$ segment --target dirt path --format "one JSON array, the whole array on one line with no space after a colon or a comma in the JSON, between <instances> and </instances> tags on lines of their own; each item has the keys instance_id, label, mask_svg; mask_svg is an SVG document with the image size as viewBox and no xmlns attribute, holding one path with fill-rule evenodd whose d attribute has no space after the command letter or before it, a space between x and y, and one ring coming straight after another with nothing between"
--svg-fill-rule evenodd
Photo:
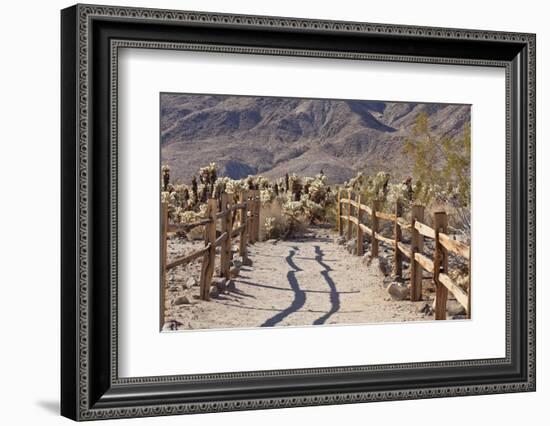
<instances>
[{"instance_id":1,"label":"dirt path","mask_svg":"<svg viewBox=\"0 0 550 426\"><path fill-rule=\"evenodd\" d=\"M198 288L194 287L190 290L195 297L192 305L180 305L169 308L168 318L176 321L177 329L230 328L242 328L276 326L295 326L350 323L373 323L433 319L418 312L418 303L391 300L384 287L382 274L378 268L365 264L360 257L351 255L341 246L334 243L334 233L324 230L317 230L307 238L290 241L269 241L257 243L249 247L249 255L253 262L251 267L242 266L239 276L227 290L209 302L197 301ZM178 292L174 292L173 297L177 297Z\"/></svg>"}]
</instances>

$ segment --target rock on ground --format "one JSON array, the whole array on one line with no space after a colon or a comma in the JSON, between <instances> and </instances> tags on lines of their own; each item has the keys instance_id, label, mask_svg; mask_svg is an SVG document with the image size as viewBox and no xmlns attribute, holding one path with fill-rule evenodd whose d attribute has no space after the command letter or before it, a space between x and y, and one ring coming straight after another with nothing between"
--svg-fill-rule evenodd
<instances>
[{"instance_id":1,"label":"rock on ground","mask_svg":"<svg viewBox=\"0 0 550 426\"><path fill-rule=\"evenodd\" d=\"M189 305L193 303L192 299L188 295L184 295L176 298L172 303L174 305Z\"/></svg>"},{"instance_id":2,"label":"rock on ground","mask_svg":"<svg viewBox=\"0 0 550 426\"><path fill-rule=\"evenodd\" d=\"M198 281L193 277L189 277L185 282L185 288L190 289L195 286L198 286Z\"/></svg>"},{"instance_id":3,"label":"rock on ground","mask_svg":"<svg viewBox=\"0 0 550 426\"><path fill-rule=\"evenodd\" d=\"M410 292L409 288L405 286L402 286L400 283L396 282L391 282L386 289L388 293L389 293L393 300L404 300L408 298L409 298Z\"/></svg>"}]
</instances>

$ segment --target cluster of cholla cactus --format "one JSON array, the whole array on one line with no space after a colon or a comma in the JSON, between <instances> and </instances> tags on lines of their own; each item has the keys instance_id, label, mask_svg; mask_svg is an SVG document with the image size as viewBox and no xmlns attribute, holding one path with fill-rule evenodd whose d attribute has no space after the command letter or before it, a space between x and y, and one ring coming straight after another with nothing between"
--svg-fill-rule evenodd
<instances>
[{"instance_id":1,"label":"cluster of cholla cactus","mask_svg":"<svg viewBox=\"0 0 550 426\"><path fill-rule=\"evenodd\" d=\"M449 215L450 221L456 232L469 236L470 228L470 215L469 188L462 187L460 182L455 184L448 182L440 184L436 183L427 184L419 180L414 181L410 176L402 181L392 182L390 174L382 171L369 176L359 173L344 184L342 189L361 194L362 202L367 204L375 199L382 202L383 209L393 209L397 201L401 203L405 214L413 204L421 204L431 210L436 209L445 209Z\"/></svg>"},{"instance_id":2,"label":"cluster of cholla cactus","mask_svg":"<svg viewBox=\"0 0 550 426\"><path fill-rule=\"evenodd\" d=\"M284 205L292 202L296 203L294 209L298 209L300 216L310 221L322 220L323 212L325 208L334 202L334 195L326 181L326 177L322 172L314 177L302 177L292 174L273 181L263 176L251 176L241 179L232 179L228 177L218 177L216 163L212 163L199 169L198 178L194 176L189 185L181 183L172 183L170 179L170 168L167 164L161 167L161 181L162 201L168 203L170 218L177 223L182 223L194 220L200 215L208 198L215 198L220 199L222 193L234 194L234 202L238 202L239 194L245 190L259 190L261 203L265 206L275 203L280 204L282 211ZM288 217L298 217L295 213Z\"/></svg>"},{"instance_id":3,"label":"cluster of cholla cactus","mask_svg":"<svg viewBox=\"0 0 550 426\"><path fill-rule=\"evenodd\" d=\"M276 182L267 189L270 194L266 194L261 198L266 200L266 203L279 202L285 214L291 222L298 220L306 220L310 222L321 221L325 220L325 213L327 209L334 205L335 199L335 194L328 183L325 175L322 171L314 177L301 177L295 174L287 175Z\"/></svg>"},{"instance_id":4,"label":"cluster of cholla cactus","mask_svg":"<svg viewBox=\"0 0 550 426\"><path fill-rule=\"evenodd\" d=\"M192 178L190 184L176 183L171 182L169 166L163 165L161 169L161 181L162 201L168 203L169 217L176 223L185 223L194 221L204 215L206 202L211 197L219 199L222 193L234 194L234 202L238 202L240 192L247 190L259 190L262 209L262 216L266 218L263 227L267 238L293 235L298 229L302 229L310 223L321 222L327 220L327 211L334 209L335 199L335 193L327 182L327 178L322 171L314 177L305 177L294 174L287 174L279 179L271 180L263 176L251 176L241 179L232 179L228 177L219 177L215 162L199 169L198 175Z\"/></svg>"},{"instance_id":5,"label":"cluster of cholla cactus","mask_svg":"<svg viewBox=\"0 0 550 426\"><path fill-rule=\"evenodd\" d=\"M415 190L410 176L401 182L391 182L391 177L389 173L383 172L379 172L369 176L359 173L354 177L343 184L343 189L352 191L361 194L362 198L362 202L369 203L373 200L379 200L384 203L393 204L398 201L405 203L413 201Z\"/></svg>"},{"instance_id":6,"label":"cluster of cholla cactus","mask_svg":"<svg viewBox=\"0 0 550 426\"><path fill-rule=\"evenodd\" d=\"M328 214L335 207L335 193L327 182L327 178L322 171L314 177L304 177L293 174L287 174L282 178L263 186L261 193L262 205L267 217L264 226L267 236L290 237L303 230L311 223L327 222Z\"/></svg>"}]
</instances>

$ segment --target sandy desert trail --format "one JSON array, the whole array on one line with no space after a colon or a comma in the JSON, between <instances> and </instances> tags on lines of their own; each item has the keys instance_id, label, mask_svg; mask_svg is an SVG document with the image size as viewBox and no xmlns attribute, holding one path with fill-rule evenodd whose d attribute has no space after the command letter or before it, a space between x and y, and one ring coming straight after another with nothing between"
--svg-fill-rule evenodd
<instances>
[{"instance_id":1,"label":"sandy desert trail","mask_svg":"<svg viewBox=\"0 0 550 426\"><path fill-rule=\"evenodd\" d=\"M423 320L432 319L417 312L420 302L415 303L391 300L384 287L384 277L378 268L366 265L360 257L350 255L343 247L334 243L335 234L329 231L322 230L308 238L286 241L265 241L249 246L249 256L253 262L252 267L242 266L240 273L229 288L208 302L197 301L191 305L172 306L167 318L178 321L177 330L215 328L241 328L283 326L302 326L332 324L352 324ZM192 293L198 293L198 288L193 286Z\"/></svg>"}]
</instances>

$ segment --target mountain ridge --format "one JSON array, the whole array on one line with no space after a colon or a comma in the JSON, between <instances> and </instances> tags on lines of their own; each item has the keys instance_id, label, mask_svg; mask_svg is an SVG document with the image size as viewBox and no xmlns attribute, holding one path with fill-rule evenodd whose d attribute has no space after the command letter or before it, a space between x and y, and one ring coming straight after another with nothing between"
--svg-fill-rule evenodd
<instances>
[{"instance_id":1,"label":"mountain ridge","mask_svg":"<svg viewBox=\"0 0 550 426\"><path fill-rule=\"evenodd\" d=\"M428 113L431 133L440 137L460 137L466 124L470 122L470 105L319 99L311 99L218 95L173 94L163 93L161 97L161 163L170 165L172 178L187 183L198 172L198 168L212 162L218 163L218 175L238 178L259 174L272 178L282 177L286 172L312 176L323 170L331 183L341 183L361 171L372 169L388 171L397 179L412 173L412 163L402 150L404 141L412 135L412 130L419 113Z\"/></svg>"}]
</instances>

